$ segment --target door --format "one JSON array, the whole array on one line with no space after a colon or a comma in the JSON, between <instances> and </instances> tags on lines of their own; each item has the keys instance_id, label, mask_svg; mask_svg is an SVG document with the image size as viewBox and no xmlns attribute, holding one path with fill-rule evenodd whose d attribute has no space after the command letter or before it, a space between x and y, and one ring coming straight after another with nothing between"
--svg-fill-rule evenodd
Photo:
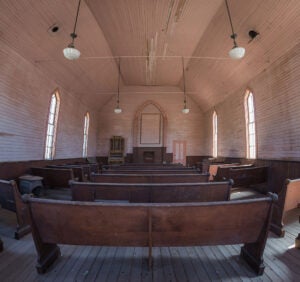
<instances>
[{"instance_id":1,"label":"door","mask_svg":"<svg viewBox=\"0 0 300 282\"><path fill-rule=\"evenodd\" d=\"M173 163L180 163L184 165L186 165L186 141L184 140L185 141L178 140L174 140L173 143Z\"/></svg>"}]
</instances>

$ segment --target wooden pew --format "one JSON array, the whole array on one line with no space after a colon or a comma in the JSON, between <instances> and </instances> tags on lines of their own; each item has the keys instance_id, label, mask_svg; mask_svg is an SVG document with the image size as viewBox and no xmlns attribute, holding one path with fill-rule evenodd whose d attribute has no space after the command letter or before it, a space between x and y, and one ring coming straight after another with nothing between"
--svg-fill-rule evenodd
<instances>
[{"instance_id":1,"label":"wooden pew","mask_svg":"<svg viewBox=\"0 0 300 282\"><path fill-rule=\"evenodd\" d=\"M227 163L217 164L219 163L215 164L213 163L209 165L209 170L210 176L209 180L211 181L215 180L216 175L219 168L220 167L233 167L240 166L240 164L238 163ZM223 181L221 180L220 180L218 181Z\"/></svg>"},{"instance_id":2,"label":"wooden pew","mask_svg":"<svg viewBox=\"0 0 300 282\"><path fill-rule=\"evenodd\" d=\"M253 164L243 164L245 165L237 164L223 164L221 165L216 165L216 168L212 175L214 181L223 181L229 179L230 179L230 177L229 172L231 168L237 169L241 168L240 169L253 167Z\"/></svg>"},{"instance_id":3,"label":"wooden pew","mask_svg":"<svg viewBox=\"0 0 300 282\"><path fill-rule=\"evenodd\" d=\"M65 169L51 168L47 168L33 167L35 168L31 168L31 174L43 177L43 181L45 186L52 188L57 187L64 188L68 187L68 182L71 180L75 180L74 174L72 169L71 168Z\"/></svg>"},{"instance_id":4,"label":"wooden pew","mask_svg":"<svg viewBox=\"0 0 300 282\"><path fill-rule=\"evenodd\" d=\"M89 201L102 200L125 201L134 203L141 202L147 203L148 202L158 203L167 202L202 202L225 201L229 199L232 182L228 181L227 182L203 183L186 183L142 184L118 183L100 183L80 182L70 181L70 184L72 196L72 200L77 201Z\"/></svg>"},{"instance_id":5,"label":"wooden pew","mask_svg":"<svg viewBox=\"0 0 300 282\"><path fill-rule=\"evenodd\" d=\"M282 237L285 235L284 224L284 220L286 212L295 208L297 208L300 202L300 179L286 179L278 196L278 201L274 204L273 218L271 224L271 230L276 234Z\"/></svg>"},{"instance_id":6,"label":"wooden pew","mask_svg":"<svg viewBox=\"0 0 300 282\"><path fill-rule=\"evenodd\" d=\"M0 203L2 208L16 213L17 221L17 225L15 233L14 238L19 239L30 232L32 230L28 224L28 218L27 209L26 205L22 201L21 196L18 188L16 182L12 180L10 181L0 180Z\"/></svg>"},{"instance_id":7,"label":"wooden pew","mask_svg":"<svg viewBox=\"0 0 300 282\"><path fill-rule=\"evenodd\" d=\"M203 182L207 182L210 174L181 174L183 175L178 174L172 175L174 174L95 174L91 173L91 181L94 182L117 183L178 183Z\"/></svg>"},{"instance_id":8,"label":"wooden pew","mask_svg":"<svg viewBox=\"0 0 300 282\"><path fill-rule=\"evenodd\" d=\"M241 255L259 276L264 272L263 253L265 247L273 204L275 197L266 197L261 199L203 203L149 203L143 204L78 202L60 201L31 198L24 199L28 205L32 229L32 233L38 256L36 268L39 273L45 273L60 255L60 250L57 244L88 245L115 246L131 246L148 247L149 268L152 264L152 247L173 246L195 246L237 244L244 244L241 250Z\"/></svg>"},{"instance_id":9,"label":"wooden pew","mask_svg":"<svg viewBox=\"0 0 300 282\"><path fill-rule=\"evenodd\" d=\"M47 168L62 169L72 169L75 180L76 178L79 181L87 181L89 179L88 176L89 175L84 174L84 172L83 168L79 165L47 165Z\"/></svg>"},{"instance_id":10,"label":"wooden pew","mask_svg":"<svg viewBox=\"0 0 300 282\"><path fill-rule=\"evenodd\" d=\"M230 168L229 171L229 179L233 179L234 183L233 187L244 187L249 188L251 185L251 187L256 189L263 193L266 193L268 188L267 186L269 170L269 167L262 166L264 167L257 167L235 168Z\"/></svg>"}]
</instances>

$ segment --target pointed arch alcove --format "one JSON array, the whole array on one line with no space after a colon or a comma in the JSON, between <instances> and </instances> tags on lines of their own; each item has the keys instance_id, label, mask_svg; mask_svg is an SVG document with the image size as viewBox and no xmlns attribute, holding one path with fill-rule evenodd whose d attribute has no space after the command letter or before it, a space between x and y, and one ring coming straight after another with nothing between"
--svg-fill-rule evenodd
<instances>
[{"instance_id":1,"label":"pointed arch alcove","mask_svg":"<svg viewBox=\"0 0 300 282\"><path fill-rule=\"evenodd\" d=\"M134 117L133 124L133 162L140 163L162 163L166 161L166 146L167 138L166 134L167 130L167 117L165 111L156 102L152 101L145 101L137 110Z\"/></svg>"}]
</instances>

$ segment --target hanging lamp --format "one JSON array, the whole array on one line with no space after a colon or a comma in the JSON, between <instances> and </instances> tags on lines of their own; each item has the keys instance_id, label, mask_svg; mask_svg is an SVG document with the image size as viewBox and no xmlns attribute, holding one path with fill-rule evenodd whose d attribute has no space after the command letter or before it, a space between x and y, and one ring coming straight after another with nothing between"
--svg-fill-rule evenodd
<instances>
[{"instance_id":1,"label":"hanging lamp","mask_svg":"<svg viewBox=\"0 0 300 282\"><path fill-rule=\"evenodd\" d=\"M230 12L227 0L225 0L227 12L229 19L232 32L232 35L230 36L233 40L234 45L232 49L229 52L230 59L231 58L237 60L243 58L245 55L245 48L241 47L238 46L236 40L237 35L234 31L234 30L233 26Z\"/></svg>"},{"instance_id":2,"label":"hanging lamp","mask_svg":"<svg viewBox=\"0 0 300 282\"><path fill-rule=\"evenodd\" d=\"M114 108L114 112L117 114L119 114L123 111L122 110L119 105L119 96L120 80L120 58L119 56L118 69L118 85L117 100L117 104L115 110Z\"/></svg>"},{"instance_id":3,"label":"hanging lamp","mask_svg":"<svg viewBox=\"0 0 300 282\"><path fill-rule=\"evenodd\" d=\"M77 10L74 27L73 31L70 35L72 39L71 43L65 48L63 50L64 57L69 60L75 60L79 58L81 53L80 52L79 50L75 48L74 43L75 38L77 37L76 30L77 23L78 17L81 1L82 0L79 0Z\"/></svg>"},{"instance_id":4,"label":"hanging lamp","mask_svg":"<svg viewBox=\"0 0 300 282\"><path fill-rule=\"evenodd\" d=\"M187 114L188 114L190 110L189 109L188 107L187 109L186 100L186 94L185 79L185 74L184 63L184 59L182 56L182 60L183 74L183 88L184 92L183 90L184 94L184 106L182 110L182 113Z\"/></svg>"}]
</instances>

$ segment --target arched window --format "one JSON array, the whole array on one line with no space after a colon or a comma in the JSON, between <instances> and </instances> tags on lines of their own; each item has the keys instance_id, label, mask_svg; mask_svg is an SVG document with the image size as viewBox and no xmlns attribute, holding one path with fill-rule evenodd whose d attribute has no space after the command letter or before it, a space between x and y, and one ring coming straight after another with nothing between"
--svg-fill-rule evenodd
<instances>
[{"instance_id":1,"label":"arched window","mask_svg":"<svg viewBox=\"0 0 300 282\"><path fill-rule=\"evenodd\" d=\"M218 145L217 147L218 141L218 119L216 111L214 111L213 114L213 157L217 157L218 151Z\"/></svg>"},{"instance_id":2,"label":"arched window","mask_svg":"<svg viewBox=\"0 0 300 282\"><path fill-rule=\"evenodd\" d=\"M87 112L84 117L84 128L83 145L83 157L87 157L88 141L89 125L89 119L90 121L89 113Z\"/></svg>"},{"instance_id":3,"label":"arched window","mask_svg":"<svg viewBox=\"0 0 300 282\"><path fill-rule=\"evenodd\" d=\"M48 119L47 133L46 137L45 150L45 159L54 159L55 149L56 133L58 116L60 100L58 91L54 91L56 92L52 94L50 103Z\"/></svg>"},{"instance_id":4,"label":"arched window","mask_svg":"<svg viewBox=\"0 0 300 282\"><path fill-rule=\"evenodd\" d=\"M244 102L245 107L245 111L246 129L247 149L247 158L254 159L256 158L256 137L255 122L255 118L254 99L253 94L251 91L247 90L245 96L245 104Z\"/></svg>"}]
</instances>

